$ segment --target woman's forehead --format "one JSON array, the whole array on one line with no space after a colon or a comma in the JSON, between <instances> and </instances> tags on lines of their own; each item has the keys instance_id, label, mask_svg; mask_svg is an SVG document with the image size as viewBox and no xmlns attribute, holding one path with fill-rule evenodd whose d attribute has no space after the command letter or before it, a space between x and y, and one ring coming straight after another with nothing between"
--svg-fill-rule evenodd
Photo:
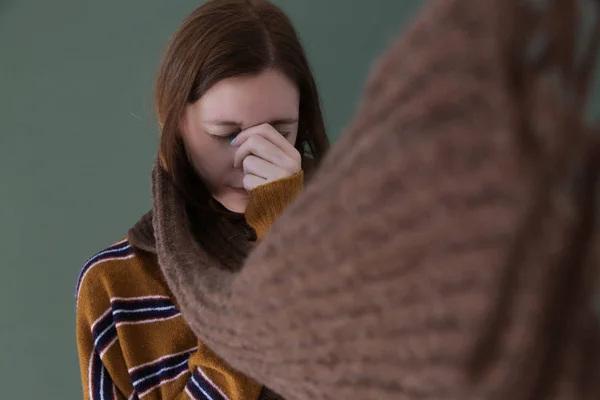
<instances>
[{"instance_id":1,"label":"woman's forehead","mask_svg":"<svg viewBox=\"0 0 600 400\"><path fill-rule=\"evenodd\" d=\"M254 125L262 123L270 123L274 121L297 119L299 107L299 91L295 84L284 75L275 70L270 70L257 75L240 76L225 79L217 83L204 94L193 106L203 122L208 123L225 125L229 124L244 125Z\"/></svg>"}]
</instances>

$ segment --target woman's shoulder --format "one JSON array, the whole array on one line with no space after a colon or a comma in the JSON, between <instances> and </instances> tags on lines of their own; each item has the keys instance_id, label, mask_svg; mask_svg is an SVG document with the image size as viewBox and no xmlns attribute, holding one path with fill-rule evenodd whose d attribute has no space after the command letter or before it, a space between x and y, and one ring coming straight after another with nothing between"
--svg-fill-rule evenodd
<instances>
[{"instance_id":1,"label":"woman's shoulder","mask_svg":"<svg viewBox=\"0 0 600 400\"><path fill-rule=\"evenodd\" d=\"M76 286L76 299L78 303L83 299L90 299L95 302L103 298L107 300L114 298L120 298L151 295L168 295L169 292L163 279L155 257L138 251L130 242L127 237L93 254L83 265L79 274Z\"/></svg>"},{"instance_id":2,"label":"woman's shoulder","mask_svg":"<svg viewBox=\"0 0 600 400\"><path fill-rule=\"evenodd\" d=\"M127 239L125 238L97 252L87 259L80 270L76 287L76 298L78 298L83 287L88 290L100 285L109 277L113 275L118 275L120 271L128 267L136 256L133 248Z\"/></svg>"}]
</instances>

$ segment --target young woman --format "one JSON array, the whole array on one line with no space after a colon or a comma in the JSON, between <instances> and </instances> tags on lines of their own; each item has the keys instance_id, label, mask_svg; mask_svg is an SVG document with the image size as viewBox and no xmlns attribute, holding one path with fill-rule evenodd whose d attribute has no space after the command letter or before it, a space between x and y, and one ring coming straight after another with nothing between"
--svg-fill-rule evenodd
<instances>
[{"instance_id":1,"label":"young woman","mask_svg":"<svg viewBox=\"0 0 600 400\"><path fill-rule=\"evenodd\" d=\"M356 115L301 196L279 218L239 271L228 273L212 267L187 233L187 218L176 205L184 202L162 170L153 170L153 235L162 271L191 329L231 365L290 399L369 399L452 400L461 399L600 400L600 326L598 318L599 270L598 183L600 176L599 126L588 125L584 118L600 41L600 8L583 1L550 1L447 0L426 2L422 13L375 66Z\"/></svg>"},{"instance_id":2,"label":"young woman","mask_svg":"<svg viewBox=\"0 0 600 400\"><path fill-rule=\"evenodd\" d=\"M315 82L302 47L291 23L281 10L264 0L213 0L196 9L183 23L170 42L160 69L155 90L155 104L161 130L160 147L155 168L167 178L183 201L172 206L185 214L187 227L193 240L190 246L201 250L205 261L219 270L231 271L238 270L255 242L302 189L305 173L320 161L328 146ZM77 287L77 335L84 399L257 399L276 396L258 383L231 368L199 340L184 321L170 287L165 283L152 242L152 211L135 226L126 238L92 257L83 267Z\"/></svg>"}]
</instances>

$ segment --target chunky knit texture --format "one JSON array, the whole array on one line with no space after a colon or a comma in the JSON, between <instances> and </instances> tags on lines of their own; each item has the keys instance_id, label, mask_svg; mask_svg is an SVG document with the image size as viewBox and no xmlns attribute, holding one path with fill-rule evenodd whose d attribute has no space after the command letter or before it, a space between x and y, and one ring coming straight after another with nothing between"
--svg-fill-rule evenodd
<instances>
[{"instance_id":1,"label":"chunky knit texture","mask_svg":"<svg viewBox=\"0 0 600 400\"><path fill-rule=\"evenodd\" d=\"M157 164L153 172L153 227L159 261L167 281L193 331L230 364L290 399L598 399L600 378L597 323L588 301L597 275L579 268L594 263L587 247L595 214L581 214L593 192L578 189L597 175L588 173L588 152L578 159L565 150L586 148L566 145L564 131L581 144L583 130L571 113L554 112L568 104L539 79L540 67L527 67L526 61L545 51L548 35L532 40L534 28L566 38L574 1L552 1L547 25L537 23L548 8L527 14L517 0L440 0L429 2L415 22L376 65L356 117L300 197L274 225L240 270L227 270L207 261L188 229L181 198L167 173ZM562 74L558 87L568 86L570 75ZM568 58L574 54L558 50L559 57Z\"/></svg>"}]
</instances>

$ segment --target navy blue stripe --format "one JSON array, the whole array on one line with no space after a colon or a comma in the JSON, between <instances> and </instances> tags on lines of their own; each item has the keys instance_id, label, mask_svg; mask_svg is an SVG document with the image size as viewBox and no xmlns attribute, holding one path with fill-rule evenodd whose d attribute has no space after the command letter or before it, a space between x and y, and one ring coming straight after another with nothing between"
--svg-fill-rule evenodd
<instances>
[{"instance_id":1,"label":"navy blue stripe","mask_svg":"<svg viewBox=\"0 0 600 400\"><path fill-rule=\"evenodd\" d=\"M98 353L94 351L92 357L93 357L92 366L92 396L91 400L105 399L106 400L114 398L114 389L113 382Z\"/></svg>"},{"instance_id":2,"label":"navy blue stripe","mask_svg":"<svg viewBox=\"0 0 600 400\"><path fill-rule=\"evenodd\" d=\"M116 327L117 326L113 325L103 334L95 343L96 350L101 353L106 349L117 336L117 332Z\"/></svg>"},{"instance_id":3,"label":"navy blue stripe","mask_svg":"<svg viewBox=\"0 0 600 400\"><path fill-rule=\"evenodd\" d=\"M190 378L188 382L187 387L192 394L195 400L210 400L199 388L193 381L194 375ZM197 380L198 382L198 378L194 378ZM217 399L212 399L215 400Z\"/></svg>"},{"instance_id":4,"label":"navy blue stripe","mask_svg":"<svg viewBox=\"0 0 600 400\"><path fill-rule=\"evenodd\" d=\"M84 264L78 278L76 289L76 298L77 298L82 280L85 274L90 267L101 260L110 258L115 257L123 257L128 255L132 253L133 251L128 241L124 241L124 242L114 245L103 250L99 252L87 260Z\"/></svg>"},{"instance_id":5,"label":"navy blue stripe","mask_svg":"<svg viewBox=\"0 0 600 400\"><path fill-rule=\"evenodd\" d=\"M118 335L116 327L116 323L139 323L149 320L169 318L181 314L170 301L161 301L160 305L168 308L161 310L154 310L136 311L135 309L125 310L115 310L114 308L99 321L95 325L92 333L97 351L101 353ZM137 310L148 308L144 302L135 302L142 307ZM149 302L148 306L156 303L154 302Z\"/></svg>"},{"instance_id":6,"label":"navy blue stripe","mask_svg":"<svg viewBox=\"0 0 600 400\"><path fill-rule=\"evenodd\" d=\"M101 382L101 375L103 366L100 357L95 350L92 355L93 359L91 363L91 367L92 369L91 373L92 379L92 400L101 399L101 389L102 391Z\"/></svg>"},{"instance_id":7,"label":"navy blue stripe","mask_svg":"<svg viewBox=\"0 0 600 400\"><path fill-rule=\"evenodd\" d=\"M196 389L198 389L196 383L209 395L212 400L225 400L221 394L213 388L213 386L199 373L197 367L193 373L192 377L190 380L190 385ZM198 393L203 393L199 390L198 390ZM202 394L204 397L201 398L207 398Z\"/></svg>"},{"instance_id":8,"label":"navy blue stripe","mask_svg":"<svg viewBox=\"0 0 600 400\"><path fill-rule=\"evenodd\" d=\"M107 315L100 321L96 325L92 333L94 338L95 348L100 354L112 340L113 341L117 335L117 331L114 322L113 317L111 313L107 313Z\"/></svg>"},{"instance_id":9,"label":"navy blue stripe","mask_svg":"<svg viewBox=\"0 0 600 400\"><path fill-rule=\"evenodd\" d=\"M117 310L130 311L147 308L155 308L172 307L175 305L168 299L144 299L142 300L113 300L111 305L113 310Z\"/></svg>"},{"instance_id":10,"label":"navy blue stripe","mask_svg":"<svg viewBox=\"0 0 600 400\"><path fill-rule=\"evenodd\" d=\"M190 353L185 353L179 355L170 357L160 361L160 362L143 367L136 371L130 374L132 382L135 382L144 378L152 375L158 372L163 369L168 369L172 367L181 363L184 363L184 369L188 368L187 367L186 363L190 356ZM136 388L136 392L140 393L143 391ZM145 384L144 382L139 384Z\"/></svg>"},{"instance_id":11,"label":"navy blue stripe","mask_svg":"<svg viewBox=\"0 0 600 400\"><path fill-rule=\"evenodd\" d=\"M136 392L142 393L154 387L159 385L161 381L172 379L183 372L188 370L188 366L187 359L189 358L189 354L173 358L169 361L173 361L177 360L179 362L170 362L169 364L157 369L150 374L146 374L142 377L138 372L133 374L133 376L138 376L141 378L148 377L140 382L135 382L139 379L132 379Z\"/></svg>"},{"instance_id":12,"label":"navy blue stripe","mask_svg":"<svg viewBox=\"0 0 600 400\"><path fill-rule=\"evenodd\" d=\"M114 388L112 380L107 370L103 364L102 365L102 391L104 395L103 398L105 400L111 400L115 397L113 392Z\"/></svg>"},{"instance_id":13,"label":"navy blue stripe","mask_svg":"<svg viewBox=\"0 0 600 400\"><path fill-rule=\"evenodd\" d=\"M116 323L133 322L141 322L146 320L159 319L163 319L171 317L175 315L179 314L179 312L174 306L169 309L163 310L149 310L137 312L131 312L133 311L117 313L114 316Z\"/></svg>"},{"instance_id":14,"label":"navy blue stripe","mask_svg":"<svg viewBox=\"0 0 600 400\"><path fill-rule=\"evenodd\" d=\"M92 332L94 336L95 340L99 334L100 334L107 328L113 324L114 320L111 312L108 312L100 321L96 322Z\"/></svg>"}]
</instances>

